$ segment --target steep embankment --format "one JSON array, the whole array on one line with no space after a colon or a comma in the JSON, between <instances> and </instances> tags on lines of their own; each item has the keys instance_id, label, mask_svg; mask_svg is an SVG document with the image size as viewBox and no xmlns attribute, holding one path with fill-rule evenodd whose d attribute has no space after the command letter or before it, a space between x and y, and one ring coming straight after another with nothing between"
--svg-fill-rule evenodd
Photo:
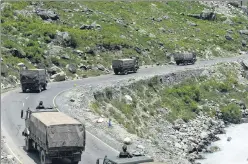
<instances>
[{"instance_id":1,"label":"steep embankment","mask_svg":"<svg viewBox=\"0 0 248 164\"><path fill-rule=\"evenodd\" d=\"M218 140L217 134L224 133L224 128L230 123L237 123L241 122L242 118L247 116L248 112L246 108L247 98L247 79L246 81L247 68L237 62L230 62L232 63L220 64L207 68L183 71L168 74L155 77L149 80L142 80L134 83L130 81L126 86L118 84L115 87L107 88L101 91L94 92L95 102L91 105L90 110L86 108L88 102L87 98L91 97L91 92L85 92L85 88L80 89L76 89L66 93L64 101L71 101L67 106L65 112L79 118L92 128L104 141L115 147L119 147L123 142L124 138L126 143L131 141L130 150L138 149L160 161L166 161L169 163L173 163L177 162L186 163L192 162L196 159L202 158L203 153L218 151L217 147L206 148L213 141ZM113 128L108 128L107 123L109 118L112 119Z\"/></svg>"},{"instance_id":2,"label":"steep embankment","mask_svg":"<svg viewBox=\"0 0 248 164\"><path fill-rule=\"evenodd\" d=\"M15 85L18 80L18 69L24 64L30 68L48 68L51 76L59 80L78 78L108 73L111 68L111 60L115 57L127 57L135 55L140 57L140 64L145 65L157 63L164 64L170 60L170 55L176 51L192 51L196 52L199 58L208 58L216 56L229 56L236 55L241 51L246 51L247 32L246 27L247 21L247 17L241 8L234 4L228 5L225 3L221 5L205 5L205 3L193 2L40 2L10 2L1 4L2 17L1 22L1 48L3 61L2 65L1 74L3 78L2 88L7 88Z\"/></svg>"}]
</instances>

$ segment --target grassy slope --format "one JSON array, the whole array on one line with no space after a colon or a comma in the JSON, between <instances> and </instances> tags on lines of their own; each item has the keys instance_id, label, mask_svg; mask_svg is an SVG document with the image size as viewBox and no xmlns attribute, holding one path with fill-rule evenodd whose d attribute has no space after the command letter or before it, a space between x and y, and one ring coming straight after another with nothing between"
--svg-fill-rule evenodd
<instances>
[{"instance_id":1,"label":"grassy slope","mask_svg":"<svg viewBox=\"0 0 248 164\"><path fill-rule=\"evenodd\" d=\"M61 20L47 25L41 18L34 14L33 18L26 18L13 12L16 10L26 9L30 2L13 2L11 8L6 8L2 14L3 23L2 24L2 45L9 48L14 47L26 53L26 57L34 63L44 63L47 67L52 63L58 63L60 67L64 67L67 63L72 62L78 64L82 63L90 65L100 63L109 68L113 57L120 56L140 55L142 61L148 64L159 62L163 63L167 60L164 53L169 53L179 49L189 50L193 50L197 52L199 57L205 57L205 51L211 50L214 56L220 56L224 54L219 51L215 50L217 46L225 50L224 57L232 53L236 52L240 49L245 50L241 45L242 38L239 35L237 30L244 29L247 20L240 16L231 18L235 25L231 26L223 23L224 18L219 14L216 21L200 20L186 16L189 14L199 13L205 8L197 2L168 2L168 5L164 2L135 2L131 3L125 2L81 2L82 8L77 3L59 2L44 2L43 8L50 8L59 14ZM72 37L76 47L67 47L63 51L73 57L71 61L52 57L45 59L43 57L44 52L47 48L47 44L52 40L51 36L55 36L56 30L65 31L69 32ZM87 61L78 58L72 52L73 48L84 51L91 49L95 50L97 45L109 46L122 45L121 51L115 51L97 52L99 56L91 55L87 55ZM80 30L79 27L83 24L90 24L95 21L102 26L102 30ZM3 53L5 62L11 65L21 61L28 64L27 59L20 59ZM233 41L226 41L225 36L227 30L233 30ZM136 53L135 46L142 50L149 50L147 55ZM94 12L87 14L81 11L86 6ZM162 18L167 15L170 19L162 19L162 22L153 21L152 18ZM198 26L195 27L188 25L187 21L195 22ZM114 19L122 19L123 24L119 24ZM72 12L63 11L70 8ZM78 11L73 11L73 9L81 9ZM158 29L164 28L165 32Z\"/></svg>"},{"instance_id":2,"label":"grassy slope","mask_svg":"<svg viewBox=\"0 0 248 164\"><path fill-rule=\"evenodd\" d=\"M233 99L241 100L247 104L248 100L248 95L246 91L247 87L238 83L236 70L232 67L228 66L223 69L223 65L219 65L217 71L220 76L212 76L210 79L203 76L195 79L188 80L176 85L169 87L161 86L156 78L146 81L140 81L126 88L122 88L120 94L117 98L112 98L112 92L110 88L105 90L105 96L100 96L100 99L92 104L92 109L97 113L105 115L114 119L125 126L130 133L139 133L134 129L141 127L145 132L147 123L150 118L155 119L160 115L168 121L173 121L178 118L181 118L186 121L193 118L201 111L211 116L216 116L217 109L220 109L223 115L224 120L236 123L241 119L241 111L237 104L231 102L230 100ZM127 104L124 97L126 95L130 95L133 100L131 104ZM163 113L158 109L162 109ZM171 111L168 113L165 111Z\"/></svg>"}]
</instances>

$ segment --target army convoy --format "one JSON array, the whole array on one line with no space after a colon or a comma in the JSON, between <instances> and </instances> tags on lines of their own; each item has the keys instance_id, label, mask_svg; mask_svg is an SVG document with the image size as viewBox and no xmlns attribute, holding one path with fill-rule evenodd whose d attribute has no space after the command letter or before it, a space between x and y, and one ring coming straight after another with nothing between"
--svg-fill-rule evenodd
<instances>
[{"instance_id":1,"label":"army convoy","mask_svg":"<svg viewBox=\"0 0 248 164\"><path fill-rule=\"evenodd\" d=\"M117 59L113 60L112 63L112 69L113 69L115 74L118 75L119 73L121 74L125 74L125 75L129 73L127 72L132 72L136 73L139 68L138 57L129 57L131 58Z\"/></svg>"},{"instance_id":2,"label":"army convoy","mask_svg":"<svg viewBox=\"0 0 248 164\"><path fill-rule=\"evenodd\" d=\"M71 164L78 164L81 159L81 154L85 151L85 147L86 135L85 126L77 120L61 112L59 112L50 108L44 108L46 109L41 109L33 111L29 109L25 111L25 117L22 109L21 114L21 118L25 120L25 128L22 134L25 138L25 148L27 152L34 150L38 151L40 156L40 164L51 164L54 160L59 159L63 159L65 158L71 160Z\"/></svg>"},{"instance_id":3,"label":"army convoy","mask_svg":"<svg viewBox=\"0 0 248 164\"><path fill-rule=\"evenodd\" d=\"M25 69L20 71L20 82L22 89L23 92L25 93L27 90L34 91L34 90L40 92L43 90L46 90L48 81L47 80L47 73L45 69Z\"/></svg>"}]
</instances>

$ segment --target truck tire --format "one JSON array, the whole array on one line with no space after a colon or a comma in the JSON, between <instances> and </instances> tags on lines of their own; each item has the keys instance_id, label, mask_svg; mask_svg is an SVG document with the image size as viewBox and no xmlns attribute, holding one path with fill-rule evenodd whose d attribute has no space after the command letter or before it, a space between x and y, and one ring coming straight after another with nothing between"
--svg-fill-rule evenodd
<instances>
[{"instance_id":1,"label":"truck tire","mask_svg":"<svg viewBox=\"0 0 248 164\"><path fill-rule=\"evenodd\" d=\"M117 76L119 71L115 69L114 72Z\"/></svg>"},{"instance_id":2,"label":"truck tire","mask_svg":"<svg viewBox=\"0 0 248 164\"><path fill-rule=\"evenodd\" d=\"M27 152L31 152L30 151L32 148L32 141L30 139L26 138L25 141L25 149Z\"/></svg>"},{"instance_id":3,"label":"truck tire","mask_svg":"<svg viewBox=\"0 0 248 164\"><path fill-rule=\"evenodd\" d=\"M43 164L51 164L52 162L50 159L49 161L46 155L44 150L41 150L40 155L40 163Z\"/></svg>"},{"instance_id":4,"label":"truck tire","mask_svg":"<svg viewBox=\"0 0 248 164\"><path fill-rule=\"evenodd\" d=\"M75 161L71 162L71 164L78 164L80 162L78 161Z\"/></svg>"},{"instance_id":5,"label":"truck tire","mask_svg":"<svg viewBox=\"0 0 248 164\"><path fill-rule=\"evenodd\" d=\"M136 73L138 69L136 68L134 68L133 72Z\"/></svg>"},{"instance_id":6,"label":"truck tire","mask_svg":"<svg viewBox=\"0 0 248 164\"><path fill-rule=\"evenodd\" d=\"M126 71L125 69L123 72L124 75L127 75L128 73L127 69Z\"/></svg>"},{"instance_id":7,"label":"truck tire","mask_svg":"<svg viewBox=\"0 0 248 164\"><path fill-rule=\"evenodd\" d=\"M47 85L46 83L43 87L44 91L45 90L47 89Z\"/></svg>"},{"instance_id":8,"label":"truck tire","mask_svg":"<svg viewBox=\"0 0 248 164\"><path fill-rule=\"evenodd\" d=\"M22 88L23 93L26 93L26 89L24 88Z\"/></svg>"},{"instance_id":9,"label":"truck tire","mask_svg":"<svg viewBox=\"0 0 248 164\"><path fill-rule=\"evenodd\" d=\"M179 65L181 63L178 61L176 61L176 64Z\"/></svg>"},{"instance_id":10,"label":"truck tire","mask_svg":"<svg viewBox=\"0 0 248 164\"><path fill-rule=\"evenodd\" d=\"M38 93L42 92L42 86L40 84L38 87Z\"/></svg>"}]
</instances>

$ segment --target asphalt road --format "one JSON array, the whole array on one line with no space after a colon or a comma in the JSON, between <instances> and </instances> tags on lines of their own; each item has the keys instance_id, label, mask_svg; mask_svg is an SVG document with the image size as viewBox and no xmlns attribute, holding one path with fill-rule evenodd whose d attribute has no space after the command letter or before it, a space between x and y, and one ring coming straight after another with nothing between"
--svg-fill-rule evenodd
<instances>
[{"instance_id":1,"label":"asphalt road","mask_svg":"<svg viewBox=\"0 0 248 164\"><path fill-rule=\"evenodd\" d=\"M72 81L48 83L48 89L40 93L22 93L20 88L6 93L2 95L1 103L1 107L2 135L6 137L6 146L10 153L16 157L20 163L24 164L28 164L39 163L38 153L32 153L28 154L23 150L24 142L24 138L21 133L25 127L24 121L20 117L20 113L22 109L33 108L37 106L39 101L42 100L45 106L53 105L53 100L56 95L62 91L68 89L73 88L74 84L78 86L88 84L100 84L107 83L111 81L118 81L123 79L141 77L148 76L152 76L160 74L164 74L172 72L200 67L209 66L219 62L227 62L234 61L238 59L248 59L248 55L237 56L239 57L227 58L220 58L212 60L202 61L197 61L194 65L182 66L170 65L164 66L160 66L145 68L141 68L138 72L134 74L122 75L114 75L112 74L95 77ZM117 155L118 151L112 148L93 135L87 132L86 139L86 150L82 156L82 160L79 164L94 164L97 158L101 158L107 155ZM67 163L66 161L59 161L60 164ZM62 104L64 102L56 102Z\"/></svg>"}]
</instances>

